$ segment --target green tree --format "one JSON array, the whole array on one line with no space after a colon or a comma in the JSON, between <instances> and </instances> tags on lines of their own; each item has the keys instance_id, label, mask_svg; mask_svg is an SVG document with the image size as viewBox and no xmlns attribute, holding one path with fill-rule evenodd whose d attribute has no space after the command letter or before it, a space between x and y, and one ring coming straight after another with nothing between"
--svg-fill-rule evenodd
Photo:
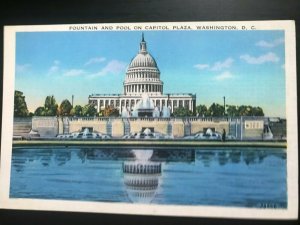
<instances>
[{"instance_id":1,"label":"green tree","mask_svg":"<svg viewBox=\"0 0 300 225\"><path fill-rule=\"evenodd\" d=\"M255 116L264 116L264 113L262 108L260 107L253 107L252 110L252 115Z\"/></svg>"},{"instance_id":2,"label":"green tree","mask_svg":"<svg viewBox=\"0 0 300 225\"><path fill-rule=\"evenodd\" d=\"M51 96L47 96L45 100L44 106L45 110L45 116L56 116L58 113L58 106L55 99L53 95Z\"/></svg>"},{"instance_id":3,"label":"green tree","mask_svg":"<svg viewBox=\"0 0 300 225\"><path fill-rule=\"evenodd\" d=\"M72 108L73 108L70 102L68 101L70 100L65 99L65 101L64 99L60 105L59 110L59 114L63 116L69 116Z\"/></svg>"},{"instance_id":4,"label":"green tree","mask_svg":"<svg viewBox=\"0 0 300 225\"><path fill-rule=\"evenodd\" d=\"M14 101L14 116L24 117L29 115L29 110L28 112L27 105L25 100L25 96L23 96L23 92L15 90Z\"/></svg>"},{"instance_id":5,"label":"green tree","mask_svg":"<svg viewBox=\"0 0 300 225\"><path fill-rule=\"evenodd\" d=\"M78 117L82 116L82 107L79 105L77 105L73 108L72 109L70 113L71 115L76 116L80 116Z\"/></svg>"},{"instance_id":6,"label":"green tree","mask_svg":"<svg viewBox=\"0 0 300 225\"><path fill-rule=\"evenodd\" d=\"M107 107L103 110L101 111L101 115L105 116L106 117L117 117L121 114L119 114L119 110L116 108L109 106Z\"/></svg>"},{"instance_id":7,"label":"green tree","mask_svg":"<svg viewBox=\"0 0 300 225\"><path fill-rule=\"evenodd\" d=\"M179 107L175 109L173 113L174 116L177 117L181 117L192 116L193 113L187 108L183 107Z\"/></svg>"},{"instance_id":8,"label":"green tree","mask_svg":"<svg viewBox=\"0 0 300 225\"><path fill-rule=\"evenodd\" d=\"M206 106L204 105L199 105L196 107L196 111L198 115L199 113L199 116L207 116L208 114L208 110Z\"/></svg>"},{"instance_id":9,"label":"green tree","mask_svg":"<svg viewBox=\"0 0 300 225\"><path fill-rule=\"evenodd\" d=\"M34 115L37 116L45 116L46 112L44 107L39 107L35 110Z\"/></svg>"},{"instance_id":10,"label":"green tree","mask_svg":"<svg viewBox=\"0 0 300 225\"><path fill-rule=\"evenodd\" d=\"M95 108L94 104L89 104L85 105L82 109L82 116L95 116L97 114L97 110Z\"/></svg>"},{"instance_id":11,"label":"green tree","mask_svg":"<svg viewBox=\"0 0 300 225\"><path fill-rule=\"evenodd\" d=\"M209 107L208 111L208 115L215 117L222 116L224 115L224 106L223 106L219 104L214 103Z\"/></svg>"},{"instance_id":12,"label":"green tree","mask_svg":"<svg viewBox=\"0 0 300 225\"><path fill-rule=\"evenodd\" d=\"M252 107L250 106L242 105L238 107L238 112L240 116L251 116L252 112Z\"/></svg>"},{"instance_id":13,"label":"green tree","mask_svg":"<svg viewBox=\"0 0 300 225\"><path fill-rule=\"evenodd\" d=\"M238 107L238 111L240 116L264 116L264 113L262 108L260 107L255 107L242 105Z\"/></svg>"},{"instance_id":14,"label":"green tree","mask_svg":"<svg viewBox=\"0 0 300 225\"><path fill-rule=\"evenodd\" d=\"M227 115L231 117L238 116L239 116L239 112L238 111L237 106L231 105L227 105L227 107L226 111Z\"/></svg>"}]
</instances>

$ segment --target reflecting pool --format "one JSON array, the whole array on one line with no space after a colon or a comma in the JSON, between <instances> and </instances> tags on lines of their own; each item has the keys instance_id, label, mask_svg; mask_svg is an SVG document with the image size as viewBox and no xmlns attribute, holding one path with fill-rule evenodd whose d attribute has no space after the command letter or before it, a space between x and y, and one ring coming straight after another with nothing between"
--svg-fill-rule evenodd
<instances>
[{"instance_id":1,"label":"reflecting pool","mask_svg":"<svg viewBox=\"0 0 300 225\"><path fill-rule=\"evenodd\" d=\"M255 207L259 208L267 206L274 208L287 208L286 159L286 150L275 148L218 148L197 148L193 149L151 148L84 148L80 147L30 148L14 148L12 156L10 198L58 199L63 200L77 200L107 202L120 202L152 204L201 205L222 206Z\"/></svg>"}]
</instances>

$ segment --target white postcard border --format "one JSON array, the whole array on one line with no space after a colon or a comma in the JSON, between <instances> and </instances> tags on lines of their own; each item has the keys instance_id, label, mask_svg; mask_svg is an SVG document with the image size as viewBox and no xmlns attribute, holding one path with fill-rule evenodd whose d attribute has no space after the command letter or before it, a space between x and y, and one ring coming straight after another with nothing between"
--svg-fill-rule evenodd
<instances>
[{"instance_id":1,"label":"white postcard border","mask_svg":"<svg viewBox=\"0 0 300 225\"><path fill-rule=\"evenodd\" d=\"M240 21L236 22L198 22L152 23L90 24L48 25L22 26L9 26L5 27L4 38L4 61L3 92L2 136L0 182L0 208L12 209L66 211L129 214L152 215L178 216L201 217L246 218L296 219L298 216L298 136L297 123L296 58L295 25L294 21ZM70 29L75 26L85 27L92 26L104 26L102 25L112 26L115 31L117 26L128 26L134 30L135 25L144 28L140 31L146 30L146 26L167 26L171 28L174 26L190 26L193 30L196 25L207 26L235 26L240 30L285 30L285 50L286 90L287 134L287 177L288 205L287 209L254 209L250 208L203 206L155 205L130 204L122 203L110 203L75 201L49 200L25 199L9 199L9 191L11 160L13 116L14 83L15 65L15 43L16 32L31 32L38 31L42 32L57 31L64 31L77 32ZM154 30L164 30L158 28Z\"/></svg>"}]
</instances>

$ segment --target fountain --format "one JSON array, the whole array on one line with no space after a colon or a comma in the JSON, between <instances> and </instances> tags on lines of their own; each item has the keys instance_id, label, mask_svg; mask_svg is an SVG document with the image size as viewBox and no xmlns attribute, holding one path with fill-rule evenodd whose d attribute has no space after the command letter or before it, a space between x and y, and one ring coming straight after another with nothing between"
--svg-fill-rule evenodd
<instances>
[{"instance_id":1,"label":"fountain","mask_svg":"<svg viewBox=\"0 0 300 225\"><path fill-rule=\"evenodd\" d=\"M221 134L212 130L211 128L207 128L207 129L203 131L205 132L200 132L194 135L190 136L187 136L183 138L185 139L192 139L209 140L221 140Z\"/></svg>"},{"instance_id":2,"label":"fountain","mask_svg":"<svg viewBox=\"0 0 300 225\"><path fill-rule=\"evenodd\" d=\"M141 161L149 161L151 158L153 154L153 150L145 149L141 149L143 150L132 150L133 154L134 153L136 160Z\"/></svg>"},{"instance_id":3,"label":"fountain","mask_svg":"<svg viewBox=\"0 0 300 225\"><path fill-rule=\"evenodd\" d=\"M151 117L153 116L154 108L154 104L152 100L149 97L147 93L143 93L142 95L142 99L137 103L133 110L133 115L135 115L137 117Z\"/></svg>"},{"instance_id":4,"label":"fountain","mask_svg":"<svg viewBox=\"0 0 300 225\"><path fill-rule=\"evenodd\" d=\"M124 118L126 118L130 117L129 111L127 110L126 106L123 106L122 109L121 116Z\"/></svg>"},{"instance_id":5,"label":"fountain","mask_svg":"<svg viewBox=\"0 0 300 225\"><path fill-rule=\"evenodd\" d=\"M269 125L265 125L265 126L263 134L263 140L273 140L273 134Z\"/></svg>"},{"instance_id":6,"label":"fountain","mask_svg":"<svg viewBox=\"0 0 300 225\"><path fill-rule=\"evenodd\" d=\"M167 135L157 132L151 131L151 129L149 128L145 128L145 129L139 132L136 132L126 135L123 136L123 139L172 139L175 138L171 135Z\"/></svg>"},{"instance_id":7,"label":"fountain","mask_svg":"<svg viewBox=\"0 0 300 225\"><path fill-rule=\"evenodd\" d=\"M153 117L156 118L160 117L160 112L157 106L154 108L153 115Z\"/></svg>"},{"instance_id":8,"label":"fountain","mask_svg":"<svg viewBox=\"0 0 300 225\"><path fill-rule=\"evenodd\" d=\"M160 113L159 107L155 106L154 105L153 101L150 99L147 93L143 93L140 100L137 103L133 108L132 112L131 113L131 117L150 117L157 118L161 116L161 111ZM170 112L170 107L164 106L162 109L162 117L167 118L169 118L171 113ZM123 106L121 115L123 118L127 118L130 117L130 114L128 109L124 106Z\"/></svg>"},{"instance_id":9,"label":"fountain","mask_svg":"<svg viewBox=\"0 0 300 225\"><path fill-rule=\"evenodd\" d=\"M88 129L90 128L83 128L83 131L79 132L75 132L66 134L61 134L57 135L57 138L62 139L110 139L110 136L108 135L97 132L92 132Z\"/></svg>"},{"instance_id":10,"label":"fountain","mask_svg":"<svg viewBox=\"0 0 300 225\"><path fill-rule=\"evenodd\" d=\"M170 110L171 112L170 107L164 106L162 110L162 117L165 118L169 118L171 113L170 114Z\"/></svg>"}]
</instances>

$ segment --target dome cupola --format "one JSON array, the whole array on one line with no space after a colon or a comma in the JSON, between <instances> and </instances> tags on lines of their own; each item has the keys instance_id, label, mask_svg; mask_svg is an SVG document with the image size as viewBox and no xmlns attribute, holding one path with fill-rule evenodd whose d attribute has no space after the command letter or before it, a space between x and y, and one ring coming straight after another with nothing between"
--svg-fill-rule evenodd
<instances>
[{"instance_id":1,"label":"dome cupola","mask_svg":"<svg viewBox=\"0 0 300 225\"><path fill-rule=\"evenodd\" d=\"M140 48L139 52L132 60L129 66L129 68L146 67L153 67L158 69L157 66L155 59L147 52L147 45L144 39L144 34L142 34L142 40L140 43Z\"/></svg>"}]
</instances>

